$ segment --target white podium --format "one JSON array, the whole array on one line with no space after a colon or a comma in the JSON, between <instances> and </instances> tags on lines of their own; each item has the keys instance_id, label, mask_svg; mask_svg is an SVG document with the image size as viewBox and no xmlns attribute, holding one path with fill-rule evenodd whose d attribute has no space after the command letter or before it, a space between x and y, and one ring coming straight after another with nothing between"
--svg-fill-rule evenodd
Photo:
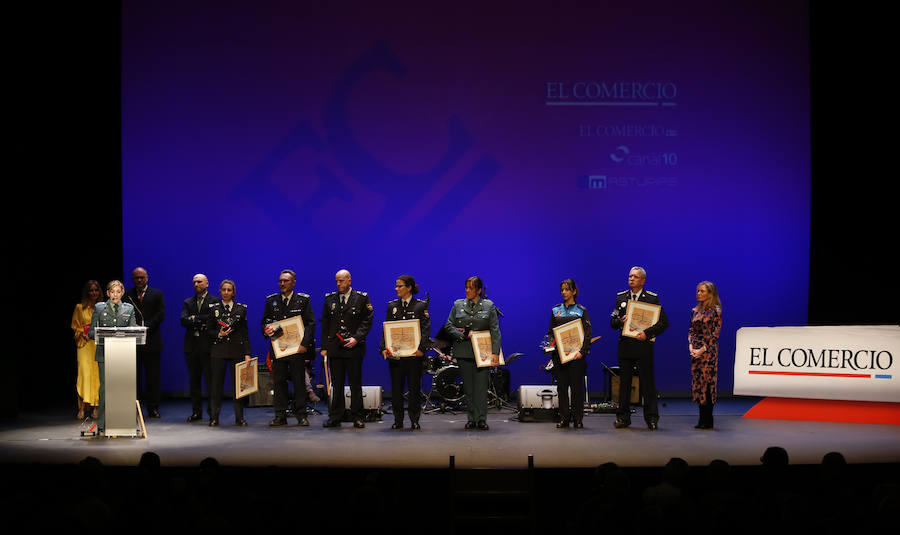
<instances>
[{"instance_id":1,"label":"white podium","mask_svg":"<svg viewBox=\"0 0 900 535\"><path fill-rule=\"evenodd\" d=\"M106 425L104 435L108 437L135 437L139 435L137 423L137 410L135 402L136 382L136 345L143 345L146 340L147 327L97 327L95 333L98 344L104 345L105 370L104 378L105 396L105 415Z\"/></svg>"}]
</instances>

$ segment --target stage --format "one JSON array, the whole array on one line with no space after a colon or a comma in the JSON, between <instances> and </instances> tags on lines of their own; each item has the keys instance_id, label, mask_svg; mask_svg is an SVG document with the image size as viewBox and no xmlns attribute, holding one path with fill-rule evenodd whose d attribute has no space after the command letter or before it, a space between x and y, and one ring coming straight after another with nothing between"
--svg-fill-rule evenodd
<instances>
[{"instance_id":1,"label":"stage","mask_svg":"<svg viewBox=\"0 0 900 535\"><path fill-rule=\"evenodd\" d=\"M586 414L583 430L557 430L552 422L517 422L515 411L491 409L488 418L490 432L464 431L465 414L434 413L421 416L422 431L392 430L393 415L385 414L381 422L368 422L365 429L354 429L349 422L339 429L323 429L324 416L310 416L311 427L299 428L293 418L287 427L271 428L266 424L273 416L272 408L251 408L245 412L249 427L234 427L230 403L224 405L219 428L209 428L206 421L190 424L184 421L191 411L188 400L170 400L161 405L162 420L147 420L148 439L80 437L81 424L68 409L57 409L40 414L30 413L0 423L0 463L75 463L88 456L98 457L105 465L135 466L144 451L158 452L164 466L196 466L204 457L214 457L224 466L252 466L376 468L447 468L451 454L458 468L525 468L531 455L537 468L568 468L593 467L612 460L621 466L648 467L662 466L672 457L682 457L692 466L704 466L714 459L722 459L733 465L756 466L765 448L776 445L787 449L791 464L819 464L825 452L841 451L849 463L894 463L900 461L900 426L748 419L740 417L757 399L722 399L716 406L714 431L695 431L696 407L686 399L661 399L660 429L655 432L646 430L639 410L633 417L633 427L621 430L613 429L613 414Z\"/></svg>"}]
</instances>

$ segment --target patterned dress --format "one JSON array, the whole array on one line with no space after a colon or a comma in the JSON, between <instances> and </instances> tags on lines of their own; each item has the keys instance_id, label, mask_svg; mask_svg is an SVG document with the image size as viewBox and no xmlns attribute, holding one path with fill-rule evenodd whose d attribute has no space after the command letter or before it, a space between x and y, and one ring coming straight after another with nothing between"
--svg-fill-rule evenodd
<instances>
[{"instance_id":1,"label":"patterned dress","mask_svg":"<svg viewBox=\"0 0 900 535\"><path fill-rule=\"evenodd\" d=\"M692 401L699 404L715 403L716 397L718 342L722 324L721 307L710 308L702 311L699 306L692 309L689 337L689 343L693 349L707 348L700 357L691 359L692 382Z\"/></svg>"}]
</instances>

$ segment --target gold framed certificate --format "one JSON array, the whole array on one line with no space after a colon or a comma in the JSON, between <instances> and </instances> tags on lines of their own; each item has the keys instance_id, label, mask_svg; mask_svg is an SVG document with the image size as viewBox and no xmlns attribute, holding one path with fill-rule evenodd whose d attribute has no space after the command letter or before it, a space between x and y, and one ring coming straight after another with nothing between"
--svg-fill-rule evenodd
<instances>
[{"instance_id":1,"label":"gold framed certificate","mask_svg":"<svg viewBox=\"0 0 900 535\"><path fill-rule=\"evenodd\" d=\"M497 360L491 360L492 346L490 331L472 331L471 341L477 367L489 367L505 365L501 348Z\"/></svg>"},{"instance_id":2,"label":"gold framed certificate","mask_svg":"<svg viewBox=\"0 0 900 535\"><path fill-rule=\"evenodd\" d=\"M240 361L235 364L234 374L235 384L235 398L240 398L258 392L258 358L253 358L248 361Z\"/></svg>"},{"instance_id":3,"label":"gold framed certificate","mask_svg":"<svg viewBox=\"0 0 900 535\"><path fill-rule=\"evenodd\" d=\"M278 335L270 338L273 352L276 359L296 354L299 350L305 331L301 316L297 316L273 322L267 325L275 329L281 326L282 332Z\"/></svg>"},{"instance_id":4,"label":"gold framed certificate","mask_svg":"<svg viewBox=\"0 0 900 535\"><path fill-rule=\"evenodd\" d=\"M418 349L421 342L420 323L418 319L412 320L387 321L383 324L385 344L386 349L395 357L406 357L413 356Z\"/></svg>"},{"instance_id":5,"label":"gold framed certificate","mask_svg":"<svg viewBox=\"0 0 900 535\"><path fill-rule=\"evenodd\" d=\"M629 299L628 303L622 332L623 336L635 338L640 333L658 322L660 317L661 309L660 305L642 302Z\"/></svg>"},{"instance_id":6,"label":"gold framed certificate","mask_svg":"<svg viewBox=\"0 0 900 535\"><path fill-rule=\"evenodd\" d=\"M581 350L584 342L584 329L581 319L576 321L572 321L556 327L552 329L561 363L566 363L574 359L575 355Z\"/></svg>"}]
</instances>

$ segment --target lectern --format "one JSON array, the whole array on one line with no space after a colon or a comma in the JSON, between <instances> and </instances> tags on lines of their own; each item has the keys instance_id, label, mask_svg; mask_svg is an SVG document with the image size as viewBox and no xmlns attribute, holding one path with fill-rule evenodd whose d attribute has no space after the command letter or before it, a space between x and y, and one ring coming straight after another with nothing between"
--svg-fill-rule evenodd
<instances>
[{"instance_id":1,"label":"lectern","mask_svg":"<svg viewBox=\"0 0 900 535\"><path fill-rule=\"evenodd\" d=\"M105 398L105 412L106 426L104 434L108 437L126 436L131 437L138 436L135 401L136 389L136 345L145 343L147 327L96 327L95 334L97 343L104 346L105 372L104 376Z\"/></svg>"}]
</instances>

